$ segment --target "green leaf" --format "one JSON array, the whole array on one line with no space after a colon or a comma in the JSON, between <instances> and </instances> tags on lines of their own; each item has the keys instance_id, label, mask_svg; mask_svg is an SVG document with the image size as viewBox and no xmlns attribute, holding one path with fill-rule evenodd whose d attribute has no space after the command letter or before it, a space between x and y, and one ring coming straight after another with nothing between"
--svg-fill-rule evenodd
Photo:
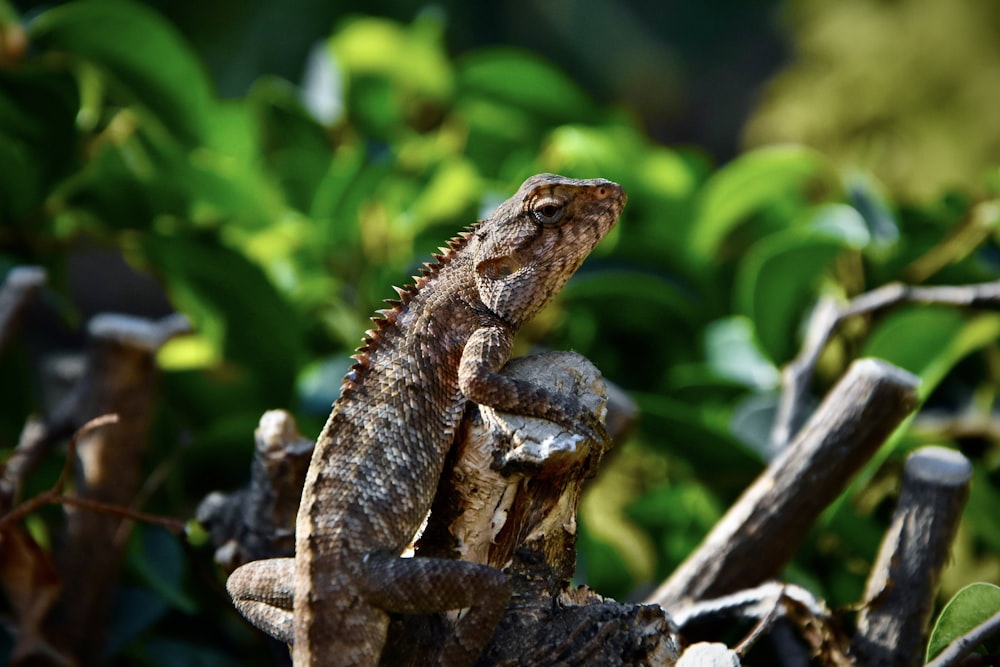
<instances>
[{"instance_id":1,"label":"green leaf","mask_svg":"<svg viewBox=\"0 0 1000 667\"><path fill-rule=\"evenodd\" d=\"M172 606L186 613L195 613L196 603L180 589L186 563L184 552L178 538L161 527L155 526L145 526L137 532L139 539L130 544L129 564L140 576L146 585Z\"/></svg>"},{"instance_id":2,"label":"green leaf","mask_svg":"<svg viewBox=\"0 0 1000 667\"><path fill-rule=\"evenodd\" d=\"M371 17L359 17L348 21L330 40L330 46L338 62L352 77L352 86L358 77L371 76L390 79L394 86L439 100L445 100L452 95L454 84L453 74L443 46L443 24L429 12L421 15L408 27L391 20Z\"/></svg>"},{"instance_id":3,"label":"green leaf","mask_svg":"<svg viewBox=\"0 0 1000 667\"><path fill-rule=\"evenodd\" d=\"M777 411L778 401L778 393L757 393L748 395L737 403L734 408L730 425L732 435L759 454L762 460L768 460L774 456L775 452L770 441L770 435Z\"/></svg>"},{"instance_id":4,"label":"green leaf","mask_svg":"<svg viewBox=\"0 0 1000 667\"><path fill-rule=\"evenodd\" d=\"M633 393L643 416L643 428L657 437L649 436L650 441L679 457L689 462L691 468L709 485L724 483L732 490L743 489L759 469L760 462L755 453L736 440L729 431L728 414L714 414L710 409L657 395Z\"/></svg>"},{"instance_id":5,"label":"green leaf","mask_svg":"<svg viewBox=\"0 0 1000 667\"><path fill-rule=\"evenodd\" d=\"M709 367L716 375L754 389L772 389L776 387L781 375L776 366L762 355L754 335L753 323L745 317L736 316L713 322L705 330L706 361Z\"/></svg>"},{"instance_id":6,"label":"green leaf","mask_svg":"<svg viewBox=\"0 0 1000 667\"><path fill-rule=\"evenodd\" d=\"M670 484L665 483L648 491L630 503L625 508L626 516L658 539L663 562L657 563L658 575L665 576L693 550L724 513L718 500L704 485L684 480L671 480Z\"/></svg>"},{"instance_id":7,"label":"green leaf","mask_svg":"<svg viewBox=\"0 0 1000 667\"><path fill-rule=\"evenodd\" d=\"M847 196L864 221L874 242L874 246L879 249L888 247L896 243L900 236L900 229L890 209L886 199L876 187L871 177L861 173L855 173L848 178L846 182Z\"/></svg>"},{"instance_id":8,"label":"green leaf","mask_svg":"<svg viewBox=\"0 0 1000 667\"><path fill-rule=\"evenodd\" d=\"M165 125L186 141L204 140L206 119L213 101L208 77L189 46L169 22L142 4L120 0L93 0L88 2L67 3L43 13L29 25L31 41L36 48L64 52L88 61L98 68L128 101L133 101L149 110Z\"/></svg>"},{"instance_id":9,"label":"green leaf","mask_svg":"<svg viewBox=\"0 0 1000 667\"><path fill-rule=\"evenodd\" d=\"M969 496L963 516L963 524L974 537L977 542L982 542L993 554L1000 554L1000 513L996 512L996 508L1000 506L1000 492L990 478L990 474L984 467L976 466L973 471L973 476Z\"/></svg>"},{"instance_id":10,"label":"green leaf","mask_svg":"<svg viewBox=\"0 0 1000 667\"><path fill-rule=\"evenodd\" d=\"M150 234L143 237L141 250L165 279L168 292L176 305L194 319L199 331L222 349L226 360L241 363L256 381L261 410L288 403L291 397L300 355L304 349L299 318L291 306L278 292L259 267L221 243L211 235L159 236Z\"/></svg>"},{"instance_id":11,"label":"green leaf","mask_svg":"<svg viewBox=\"0 0 1000 667\"><path fill-rule=\"evenodd\" d=\"M756 150L739 157L715 173L704 186L699 199L696 220L687 243L692 253L705 261L714 256L725 237L740 223L756 212L770 206L803 201L807 184L822 177L827 171L826 162L816 153L801 146L776 146Z\"/></svg>"},{"instance_id":12,"label":"green leaf","mask_svg":"<svg viewBox=\"0 0 1000 667\"><path fill-rule=\"evenodd\" d=\"M115 592L114 607L105 648L106 656L115 656L129 643L151 628L154 624L166 615L170 608L164 596L147 589L130 587L123 587Z\"/></svg>"},{"instance_id":13,"label":"green leaf","mask_svg":"<svg viewBox=\"0 0 1000 667\"><path fill-rule=\"evenodd\" d=\"M286 201L301 211L308 211L316 195L318 186L326 174L333 155L322 127L311 118L299 102L296 89L278 78L267 78L255 83L248 98L249 107L255 114L263 134L262 143L268 166L275 174L285 194Z\"/></svg>"},{"instance_id":14,"label":"green leaf","mask_svg":"<svg viewBox=\"0 0 1000 667\"><path fill-rule=\"evenodd\" d=\"M795 229L767 237L753 246L740 263L737 270L735 297L738 310L753 321L762 348L772 361L779 364L791 356L796 340L796 333L806 310L813 301L827 266L843 250L843 241L805 229Z\"/></svg>"},{"instance_id":15,"label":"green leaf","mask_svg":"<svg viewBox=\"0 0 1000 667\"><path fill-rule=\"evenodd\" d=\"M919 391L921 400L925 399L956 364L974 350L994 342L1000 334L1000 316L993 314L982 314L970 318L953 308L942 306L915 306L895 311L885 318L866 340L861 355L881 358L919 376L922 382Z\"/></svg>"},{"instance_id":16,"label":"green leaf","mask_svg":"<svg viewBox=\"0 0 1000 667\"><path fill-rule=\"evenodd\" d=\"M970 631L995 614L1000 611L1000 587L987 583L973 583L961 589L946 605L939 616L931 633L926 652L926 661L932 660L954 640Z\"/></svg>"},{"instance_id":17,"label":"green leaf","mask_svg":"<svg viewBox=\"0 0 1000 667\"><path fill-rule=\"evenodd\" d=\"M857 249L862 249L870 243L872 237L865 220L856 208L844 204L832 203L819 206L811 215L808 228L820 234L832 238L838 238L842 240L845 246Z\"/></svg>"},{"instance_id":18,"label":"green leaf","mask_svg":"<svg viewBox=\"0 0 1000 667\"><path fill-rule=\"evenodd\" d=\"M74 120L80 103L72 78L63 73L30 68L14 69L0 68L0 175L0 223L26 217L41 209L46 190L78 165Z\"/></svg>"},{"instance_id":19,"label":"green leaf","mask_svg":"<svg viewBox=\"0 0 1000 667\"><path fill-rule=\"evenodd\" d=\"M549 122L569 122L594 120L597 113L594 104L570 78L546 61L526 51L508 48L480 49L459 60L458 69L459 86L463 95L482 96L495 102L525 110L534 116Z\"/></svg>"}]
</instances>

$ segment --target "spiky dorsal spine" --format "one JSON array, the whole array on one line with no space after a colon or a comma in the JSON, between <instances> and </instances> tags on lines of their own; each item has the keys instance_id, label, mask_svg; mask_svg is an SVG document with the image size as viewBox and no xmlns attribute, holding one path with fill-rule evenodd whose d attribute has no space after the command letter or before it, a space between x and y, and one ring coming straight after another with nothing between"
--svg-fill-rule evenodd
<instances>
[{"instance_id":1,"label":"spiky dorsal spine","mask_svg":"<svg viewBox=\"0 0 1000 667\"><path fill-rule=\"evenodd\" d=\"M360 382L370 367L370 357L384 338L386 330L394 326L398 316L412 300L466 245L482 221L470 226L451 239L436 253L432 253L432 261L424 263L419 270L419 275L412 277L413 282L402 287L392 286L399 298L383 300L391 307L377 310L371 321L376 326L366 331L362 343L351 357L356 360L343 379L341 391L342 397Z\"/></svg>"}]
</instances>

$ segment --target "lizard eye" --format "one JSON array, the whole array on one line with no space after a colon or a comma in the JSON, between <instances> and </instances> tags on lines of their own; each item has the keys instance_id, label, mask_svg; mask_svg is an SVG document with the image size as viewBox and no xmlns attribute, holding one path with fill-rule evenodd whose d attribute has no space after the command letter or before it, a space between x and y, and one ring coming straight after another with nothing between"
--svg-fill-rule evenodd
<instances>
[{"instance_id":1,"label":"lizard eye","mask_svg":"<svg viewBox=\"0 0 1000 667\"><path fill-rule=\"evenodd\" d=\"M519 267L513 258L509 257L499 257L493 259L482 261L477 266L477 271L492 280L501 280L510 276L517 272Z\"/></svg>"},{"instance_id":2,"label":"lizard eye","mask_svg":"<svg viewBox=\"0 0 1000 667\"><path fill-rule=\"evenodd\" d=\"M540 203L534 207L533 213L538 222L545 225L549 225L557 223L562 217L564 210L563 203L555 200L547 200Z\"/></svg>"}]
</instances>

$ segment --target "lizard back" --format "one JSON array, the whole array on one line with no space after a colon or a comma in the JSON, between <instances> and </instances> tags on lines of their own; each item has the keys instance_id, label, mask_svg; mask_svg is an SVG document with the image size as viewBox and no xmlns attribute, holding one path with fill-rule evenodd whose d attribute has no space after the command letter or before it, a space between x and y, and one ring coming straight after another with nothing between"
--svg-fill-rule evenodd
<instances>
[{"instance_id":1,"label":"lizard back","mask_svg":"<svg viewBox=\"0 0 1000 667\"><path fill-rule=\"evenodd\" d=\"M405 548L423 520L432 499L444 457L452 441L466 402L458 387L458 365L466 341L478 325L478 317L470 318L470 311L478 306L471 264L460 252L468 242L468 232L452 240L445 252L427 267L411 287L400 290L400 296L375 322L355 356L356 362L344 378L342 389L319 439L306 483L319 492L303 499L299 521L307 520L305 535L330 541L344 558L352 558L355 547L365 551L373 543L396 553ZM329 507L344 508L340 514L329 516Z\"/></svg>"}]
</instances>

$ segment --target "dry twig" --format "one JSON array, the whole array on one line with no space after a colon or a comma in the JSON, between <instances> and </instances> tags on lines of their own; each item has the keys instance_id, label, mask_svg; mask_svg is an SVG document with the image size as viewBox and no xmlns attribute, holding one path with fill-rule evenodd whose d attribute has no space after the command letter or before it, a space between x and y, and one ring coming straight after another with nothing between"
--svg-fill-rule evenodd
<instances>
[{"instance_id":1,"label":"dry twig","mask_svg":"<svg viewBox=\"0 0 1000 667\"><path fill-rule=\"evenodd\" d=\"M861 295L842 306L830 297L823 297L814 309L802 347L796 358L782 369L782 389L777 412L770 436L771 445L777 452L794 438L807 416L809 389L816 364L825 346L838 326L851 317L871 314L902 304L948 305L962 307L999 309L1000 305L1000 280L986 283L958 286L913 286L896 283L886 285Z\"/></svg>"}]
</instances>

